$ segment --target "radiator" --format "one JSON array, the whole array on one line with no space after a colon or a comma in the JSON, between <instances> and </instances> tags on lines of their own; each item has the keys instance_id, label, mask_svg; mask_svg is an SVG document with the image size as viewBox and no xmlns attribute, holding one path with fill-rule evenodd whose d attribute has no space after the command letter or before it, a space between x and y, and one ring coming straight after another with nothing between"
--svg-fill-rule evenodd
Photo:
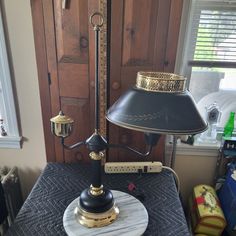
<instances>
[{"instance_id":1,"label":"radiator","mask_svg":"<svg viewBox=\"0 0 236 236\"><path fill-rule=\"evenodd\" d=\"M0 168L0 172L1 182L4 190L5 198L6 203L8 212L8 225L11 225L13 222L23 203L22 195L21 190L19 178L16 166L11 169L4 167L5 168Z\"/></svg>"}]
</instances>

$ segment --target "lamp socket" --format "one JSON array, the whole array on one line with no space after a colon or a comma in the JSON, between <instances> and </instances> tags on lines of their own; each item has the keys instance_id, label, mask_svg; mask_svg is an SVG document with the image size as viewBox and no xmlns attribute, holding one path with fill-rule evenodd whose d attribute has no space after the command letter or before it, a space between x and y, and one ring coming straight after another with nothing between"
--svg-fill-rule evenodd
<instances>
[{"instance_id":1,"label":"lamp socket","mask_svg":"<svg viewBox=\"0 0 236 236\"><path fill-rule=\"evenodd\" d=\"M105 173L115 174L116 173L157 173L162 171L162 163L160 162L106 162L105 165L104 170L105 168Z\"/></svg>"}]
</instances>

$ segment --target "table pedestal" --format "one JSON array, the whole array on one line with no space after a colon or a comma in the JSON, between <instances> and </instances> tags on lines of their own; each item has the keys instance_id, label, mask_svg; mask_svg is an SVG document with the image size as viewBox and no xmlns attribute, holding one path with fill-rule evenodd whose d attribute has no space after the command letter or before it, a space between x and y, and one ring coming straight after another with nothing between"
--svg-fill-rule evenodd
<instances>
[{"instance_id":1,"label":"table pedestal","mask_svg":"<svg viewBox=\"0 0 236 236\"><path fill-rule=\"evenodd\" d=\"M110 236L123 236L121 235L137 236L142 235L145 231L147 227L148 223L148 214L145 208L141 202L134 197L126 193L119 191L111 190L114 197L115 202L120 212L115 222L107 226L99 228L87 228L78 223L75 218L74 211L79 201L79 197L71 202L69 206L65 210L63 218L63 225L67 234L70 236L77 236L81 235L86 236L93 236L97 235Z\"/></svg>"}]
</instances>

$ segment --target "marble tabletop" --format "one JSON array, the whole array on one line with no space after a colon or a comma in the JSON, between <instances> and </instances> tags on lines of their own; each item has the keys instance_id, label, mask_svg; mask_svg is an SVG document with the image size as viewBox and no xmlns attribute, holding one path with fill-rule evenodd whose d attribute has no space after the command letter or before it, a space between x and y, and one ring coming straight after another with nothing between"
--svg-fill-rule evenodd
<instances>
[{"instance_id":1,"label":"marble tabletop","mask_svg":"<svg viewBox=\"0 0 236 236\"><path fill-rule=\"evenodd\" d=\"M63 223L66 233L70 236L81 236L79 235L88 236L138 236L142 235L145 231L147 227L148 223L148 214L146 209L142 203L134 197L126 193L119 191L112 190L113 195L115 200L116 206L118 206L120 212L117 219L111 224L107 226L98 228L87 228L79 224L75 219L74 210L79 202L79 198L77 198L71 202L65 211L63 218Z\"/></svg>"}]
</instances>

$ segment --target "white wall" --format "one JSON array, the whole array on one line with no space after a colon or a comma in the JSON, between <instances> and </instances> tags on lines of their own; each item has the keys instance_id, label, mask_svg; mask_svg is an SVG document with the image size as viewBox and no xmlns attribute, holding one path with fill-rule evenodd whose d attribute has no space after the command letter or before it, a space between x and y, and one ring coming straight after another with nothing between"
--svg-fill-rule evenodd
<instances>
[{"instance_id":1,"label":"white wall","mask_svg":"<svg viewBox=\"0 0 236 236\"><path fill-rule=\"evenodd\" d=\"M175 170L177 173L179 177L181 186L180 187L181 196L185 206L189 203L188 202L189 197L193 190L194 186L201 184L213 185L217 158L217 153L215 156L201 155L177 155L176 157L175 166Z\"/></svg>"},{"instance_id":2,"label":"white wall","mask_svg":"<svg viewBox=\"0 0 236 236\"><path fill-rule=\"evenodd\" d=\"M46 165L46 158L44 140L43 134L42 117L40 104L38 80L33 34L31 10L30 5L30 0L23 0L19 1L11 0L4 0L7 27L10 43L10 51L12 59L14 75L13 82L16 87L16 97L18 101L20 124L22 131L22 135L25 140L22 149L0 149L0 166L17 166L18 168L24 197L28 194L43 167Z\"/></svg>"}]
</instances>

